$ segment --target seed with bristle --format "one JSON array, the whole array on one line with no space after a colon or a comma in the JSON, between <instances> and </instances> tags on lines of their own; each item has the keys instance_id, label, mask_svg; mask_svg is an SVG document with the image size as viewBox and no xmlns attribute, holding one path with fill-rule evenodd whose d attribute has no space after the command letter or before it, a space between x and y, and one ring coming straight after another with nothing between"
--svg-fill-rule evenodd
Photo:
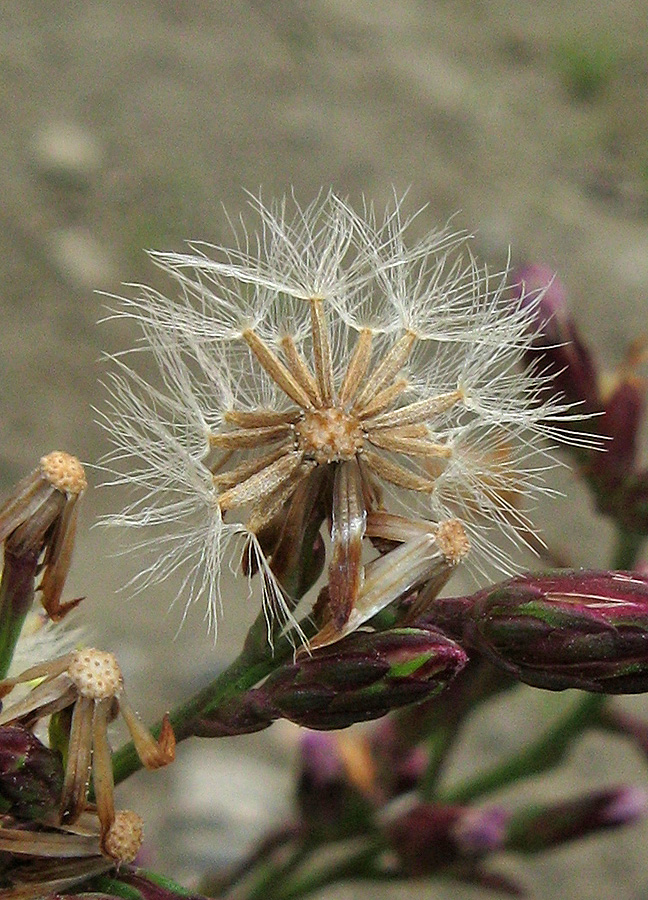
<instances>
[{"instance_id":1,"label":"seed with bristle","mask_svg":"<svg viewBox=\"0 0 648 900\"><path fill-rule=\"evenodd\" d=\"M103 840L103 853L120 863L128 864L134 860L141 847L143 840L143 820L138 814L130 810L124 810L116 812L114 821Z\"/></svg>"},{"instance_id":2,"label":"seed with bristle","mask_svg":"<svg viewBox=\"0 0 648 900\"><path fill-rule=\"evenodd\" d=\"M118 695L123 690L123 680L120 668L114 655L110 652L100 651L93 648L88 648L73 653L68 670L68 674L82 696L95 700L107 699Z\"/></svg>"},{"instance_id":3,"label":"seed with bristle","mask_svg":"<svg viewBox=\"0 0 648 900\"><path fill-rule=\"evenodd\" d=\"M77 495L82 493L87 487L87 481L83 467L77 458L63 451L53 451L40 459L40 466L43 477L50 482L52 486L63 493Z\"/></svg>"}]
</instances>

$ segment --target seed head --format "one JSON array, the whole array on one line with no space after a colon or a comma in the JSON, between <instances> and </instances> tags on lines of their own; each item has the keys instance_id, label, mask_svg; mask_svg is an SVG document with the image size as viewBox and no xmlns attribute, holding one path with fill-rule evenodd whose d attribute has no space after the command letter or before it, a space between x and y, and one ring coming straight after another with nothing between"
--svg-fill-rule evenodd
<instances>
[{"instance_id":1,"label":"seed head","mask_svg":"<svg viewBox=\"0 0 648 900\"><path fill-rule=\"evenodd\" d=\"M147 769L159 768L173 761L175 753L175 738L168 716L164 717L157 741L135 715L125 695L121 670L113 654L88 647L32 666L17 676L0 681L0 697L6 697L16 685L36 681L36 686L26 695L12 704L5 702L0 713L0 725L33 726L36 721L71 707L70 731L67 748L66 769L60 798L59 818L63 824L70 825L78 820L86 808L88 781L92 767L97 816L101 825L102 838L111 833L115 820L111 752L107 735L108 726L118 712L123 716L132 738L138 756Z\"/></svg>"},{"instance_id":2,"label":"seed head","mask_svg":"<svg viewBox=\"0 0 648 900\"><path fill-rule=\"evenodd\" d=\"M112 653L91 648L73 652L67 671L70 678L78 689L79 695L94 700L101 700L118 696L123 688L123 680L120 668L115 657Z\"/></svg>"},{"instance_id":3,"label":"seed head","mask_svg":"<svg viewBox=\"0 0 648 900\"><path fill-rule=\"evenodd\" d=\"M250 576L259 573L268 615L291 619L296 597L289 592L307 528L312 535L326 524L330 531L328 598L335 639L369 617L353 614L368 576L363 560L368 518L387 511L427 523L417 535L417 576L408 589L422 577L421 554L440 555L449 569L468 554L478 571L488 562L507 572L512 566L498 536L518 546L532 527L522 508L525 497L547 491L543 477L550 463L542 439L555 433L570 441L567 407L546 392L542 375L525 361L536 331L534 302L505 297L505 276L492 277L472 258L465 235L441 229L410 245L405 242L409 226L397 201L381 220L370 206L358 213L332 192L305 208L285 201L269 207L252 200L261 223L258 235L235 231L233 247L192 247L190 254L154 253L152 259L176 281L180 297L171 300L146 287L135 300L121 299L113 314L137 321L149 348L162 373L162 388L151 386L119 356L108 379L111 399L102 419L115 447L105 462L114 483L133 488L135 499L109 523L154 529L137 546L151 551L152 561L135 581L142 588L183 569L181 590L186 602L205 594L211 619L220 606L219 580L223 559L241 560ZM441 585L446 576L436 569L430 575ZM381 539L401 541L384 527Z\"/></svg>"},{"instance_id":4,"label":"seed head","mask_svg":"<svg viewBox=\"0 0 648 900\"><path fill-rule=\"evenodd\" d=\"M71 495L79 495L88 487L83 467L77 458L65 452L55 451L42 457L40 461L40 466L43 477L50 482L53 487L62 492Z\"/></svg>"},{"instance_id":5,"label":"seed head","mask_svg":"<svg viewBox=\"0 0 648 900\"><path fill-rule=\"evenodd\" d=\"M119 863L127 864L133 862L142 845L143 837L143 819L136 813L129 810L116 811L114 821L103 840L103 852Z\"/></svg>"},{"instance_id":6,"label":"seed head","mask_svg":"<svg viewBox=\"0 0 648 900\"><path fill-rule=\"evenodd\" d=\"M440 524L436 533L436 542L442 550L446 558L451 562L456 564L462 560L468 553L470 546L465 530L457 520L448 520Z\"/></svg>"}]
</instances>

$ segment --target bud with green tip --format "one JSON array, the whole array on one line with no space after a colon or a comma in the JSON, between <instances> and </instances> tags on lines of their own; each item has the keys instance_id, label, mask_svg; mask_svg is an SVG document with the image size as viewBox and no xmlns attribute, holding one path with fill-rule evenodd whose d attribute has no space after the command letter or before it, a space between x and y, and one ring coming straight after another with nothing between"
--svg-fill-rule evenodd
<instances>
[{"instance_id":1,"label":"bud with green tip","mask_svg":"<svg viewBox=\"0 0 648 900\"><path fill-rule=\"evenodd\" d=\"M648 579L629 573L582 570L520 576L470 597L437 601L435 609L428 618L519 680L534 686L554 690L573 688L608 694L648 692Z\"/></svg>"},{"instance_id":2,"label":"bud with green tip","mask_svg":"<svg viewBox=\"0 0 648 900\"><path fill-rule=\"evenodd\" d=\"M196 736L212 737L248 733L266 728L276 719L283 718L303 726L318 730L337 729L381 717L393 709L428 699L442 691L463 668L468 658L461 646L433 626L424 625L396 628L377 633L357 631L336 643L314 651L311 655L301 653L294 663L281 666L258 688L252 689L211 711L196 717L191 723L191 733Z\"/></svg>"},{"instance_id":3,"label":"bud with green tip","mask_svg":"<svg viewBox=\"0 0 648 900\"><path fill-rule=\"evenodd\" d=\"M19 726L2 726L0 730L0 810L18 820L37 821L53 820L57 819L63 782L63 770L60 756L48 749L28 730Z\"/></svg>"},{"instance_id":4,"label":"bud with green tip","mask_svg":"<svg viewBox=\"0 0 648 900\"><path fill-rule=\"evenodd\" d=\"M467 662L467 653L456 643L431 627L401 627L378 633L356 632L345 639L310 656L304 656L270 676L261 689L268 701L282 717L301 725L320 730L343 728L355 723L380 717L395 708L424 700L442 691Z\"/></svg>"}]
</instances>

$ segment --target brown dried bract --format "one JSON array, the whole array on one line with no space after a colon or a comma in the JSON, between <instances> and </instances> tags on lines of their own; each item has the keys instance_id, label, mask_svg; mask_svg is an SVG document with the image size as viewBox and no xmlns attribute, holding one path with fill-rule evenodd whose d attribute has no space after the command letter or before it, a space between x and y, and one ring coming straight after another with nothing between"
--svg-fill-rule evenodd
<instances>
[{"instance_id":1,"label":"brown dried bract","mask_svg":"<svg viewBox=\"0 0 648 900\"><path fill-rule=\"evenodd\" d=\"M19 483L0 509L0 542L5 542L5 569L20 571L26 603L31 601L33 594L33 581L39 572L43 574L38 588L41 592L41 602L49 618L57 622L74 608L82 598L62 603L61 598L66 578L70 567L78 517L78 502L88 485L83 467L77 458L60 450L42 457L38 468Z\"/></svg>"},{"instance_id":2,"label":"brown dried bract","mask_svg":"<svg viewBox=\"0 0 648 900\"><path fill-rule=\"evenodd\" d=\"M41 679L36 687L22 699L4 708L0 715L0 725L18 723L29 726L42 718L70 707L72 711L66 766L60 809L61 822L67 824L75 822L86 807L89 775L92 770L98 817L101 823L103 838L109 833L115 820L113 774L107 727L117 713L121 712L143 765L149 769L159 768L173 761L175 754L175 738L169 720L166 716L157 742L136 716L125 696L121 671L113 653L87 648L30 668L17 677L0 682L0 696L7 695L16 684Z\"/></svg>"}]
</instances>

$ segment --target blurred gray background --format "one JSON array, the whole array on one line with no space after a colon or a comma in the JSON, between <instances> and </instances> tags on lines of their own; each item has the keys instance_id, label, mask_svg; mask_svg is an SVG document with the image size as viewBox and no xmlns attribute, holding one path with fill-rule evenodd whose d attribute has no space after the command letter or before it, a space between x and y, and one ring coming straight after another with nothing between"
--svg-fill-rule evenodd
<instances>
[{"instance_id":1,"label":"blurred gray background","mask_svg":"<svg viewBox=\"0 0 648 900\"><path fill-rule=\"evenodd\" d=\"M101 292L124 292L123 281L166 286L141 249L182 249L184 240L226 241L226 209L235 216L246 207L245 188L269 198L293 189L303 203L329 185L357 202L364 194L379 206L409 188L407 211L428 205L417 227L434 227L456 213L454 224L476 232L476 251L495 268L505 263L510 245L513 262L541 261L559 271L585 336L610 370L630 340L646 330L648 275L648 13L645 0L483 0L268 0L225 2L5 0L0 6L0 263L3 387L0 399L0 482L4 491L51 449L65 449L93 464L107 448L106 437L94 423L93 406L102 406L102 352L129 347L136 336L125 323L97 323L104 313ZM191 877L206 860L233 857L255 831L287 809L296 730L278 725L263 737L183 746L174 772L137 776L119 795L146 815L152 847L165 871ZM114 558L113 536L90 527L100 512L120 508L114 492L89 490L68 595L86 595L83 618L91 641L118 651L134 703L151 720L231 659L255 610L228 604L216 647L197 608L177 635L182 610L168 610L173 588L133 600L115 591L135 564ZM646 827L598 838L524 864L504 860L512 872L526 872L537 896L647 898ZM605 566L612 537L571 474L559 473L556 481L567 496L537 511L549 545L568 554L575 565ZM511 746L568 698L524 690L514 703L490 707L474 726L458 766L465 772ZM620 743L593 736L582 743L565 777L538 782L538 796L631 779L648 786L648 769ZM457 897L454 886L418 885L422 896ZM360 896L361 890L349 886L335 896Z\"/></svg>"}]
</instances>

